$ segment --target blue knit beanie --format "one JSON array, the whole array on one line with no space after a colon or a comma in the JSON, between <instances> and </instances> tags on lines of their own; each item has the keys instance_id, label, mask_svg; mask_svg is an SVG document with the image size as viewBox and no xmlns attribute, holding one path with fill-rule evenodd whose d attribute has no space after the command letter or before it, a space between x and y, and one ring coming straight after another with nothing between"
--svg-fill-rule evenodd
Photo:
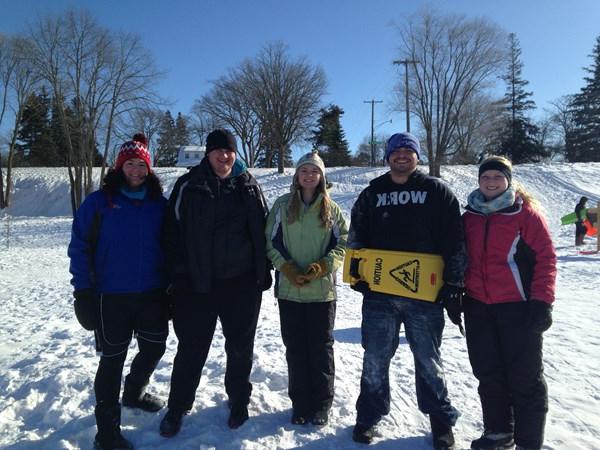
<instances>
[{"instance_id":1,"label":"blue knit beanie","mask_svg":"<svg viewBox=\"0 0 600 450\"><path fill-rule=\"evenodd\" d=\"M401 148L409 149L415 152L420 161L420 145L418 139L413 135L409 133L405 132L406 133L397 133L391 136L388 140L386 146L385 156L385 160L388 161L390 156L392 152Z\"/></svg>"}]
</instances>

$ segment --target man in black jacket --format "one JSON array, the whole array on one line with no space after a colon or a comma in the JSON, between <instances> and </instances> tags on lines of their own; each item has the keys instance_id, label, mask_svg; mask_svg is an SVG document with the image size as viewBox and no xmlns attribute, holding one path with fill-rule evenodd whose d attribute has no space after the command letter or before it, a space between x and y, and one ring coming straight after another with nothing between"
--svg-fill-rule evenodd
<instances>
[{"instance_id":1,"label":"man in black jacket","mask_svg":"<svg viewBox=\"0 0 600 450\"><path fill-rule=\"evenodd\" d=\"M361 193L352 209L348 246L355 249L363 248L426 253L441 255L444 261L444 284L435 303L371 292L363 281L354 286L363 293L362 343L364 350L361 390L357 403L357 420L352 437L356 442L371 443L374 427L390 409L389 365L399 343L399 333L402 322L414 358L417 399L420 411L430 416L434 448L439 450L453 447L454 443L452 428L460 414L449 402L440 354L441 339L444 325L443 305L452 321L460 325L460 295L465 265L464 237L458 201L449 189L440 181L416 171L421 149L418 140L410 133L397 133L388 140L385 155L391 171L371 181Z\"/></svg>"},{"instance_id":2,"label":"man in black jacket","mask_svg":"<svg viewBox=\"0 0 600 450\"><path fill-rule=\"evenodd\" d=\"M160 424L161 436L172 437L180 431L182 418L192 407L203 367L208 355L217 321L220 320L224 336L227 359L225 386L229 399L230 415L227 423L231 429L239 428L248 418L248 405L252 388L249 380L252 364L254 340L262 294L271 284L264 232L267 208L261 189L255 179L236 157L236 138L227 130L218 129L208 134L204 159L176 182L170 197L165 224L165 244L167 263L171 274L173 302L173 326L179 342L173 368L167 413Z\"/></svg>"}]
</instances>

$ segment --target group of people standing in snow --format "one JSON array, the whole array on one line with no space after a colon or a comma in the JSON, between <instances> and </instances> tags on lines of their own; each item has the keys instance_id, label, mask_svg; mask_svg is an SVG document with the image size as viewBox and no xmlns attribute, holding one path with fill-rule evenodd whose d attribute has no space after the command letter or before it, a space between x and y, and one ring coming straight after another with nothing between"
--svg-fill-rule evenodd
<instances>
[{"instance_id":1,"label":"group of people standing in snow","mask_svg":"<svg viewBox=\"0 0 600 450\"><path fill-rule=\"evenodd\" d=\"M292 406L291 424L327 425L334 397L335 366L333 333L336 311L336 272L342 265L346 248L439 254L444 261L443 284L434 303L374 292L364 280L351 286L363 295L361 338L364 356L353 441L368 444L374 440L376 425L390 410L389 366L398 346L401 324L414 358L416 391L419 409L430 418L433 447L437 450L454 448L453 428L460 414L449 400L440 352L445 312L462 329L463 313L470 361L479 386L484 428L482 436L472 441L472 449L541 449L548 401L542 361L542 334L552 323L551 314L556 273L556 258L546 223L530 195L512 179L511 161L501 157L487 158L479 167L479 187L469 195L467 208L462 217L458 200L445 184L416 170L421 152L419 141L409 133L396 133L387 141L385 158L390 170L370 182L353 205L349 230L339 206L330 198L323 160L313 151L298 160L290 191L277 199L269 212L260 186L237 156L237 144L232 132L218 128L207 136L205 158L177 181L168 201L163 197L160 182L152 170L145 136L139 135L122 145L115 164L104 179L101 189L89 195L75 215L69 249L76 316L84 328L94 331L100 359L94 384L97 432L94 445L98 450L134 448L120 432L121 405L151 412L159 411L165 403L145 389L165 349L170 318L178 341L166 413L160 422L160 435L173 438L180 430L184 416L191 410L218 319L225 339L226 366L225 383L229 409L228 426L234 430L248 421L254 341L263 292L272 286L271 269L275 269L274 292L278 300L282 338L288 367L288 391ZM139 351L133 360L119 403L124 363L132 335L137 338ZM415 193L408 202L380 202L381 197L403 191Z\"/></svg>"}]
</instances>

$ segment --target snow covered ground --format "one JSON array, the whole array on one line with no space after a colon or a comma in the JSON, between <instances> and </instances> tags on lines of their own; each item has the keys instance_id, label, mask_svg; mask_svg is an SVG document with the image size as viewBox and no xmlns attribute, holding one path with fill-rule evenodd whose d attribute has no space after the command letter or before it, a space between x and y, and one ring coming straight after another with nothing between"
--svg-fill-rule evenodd
<instances>
[{"instance_id":1,"label":"snow covered ground","mask_svg":"<svg viewBox=\"0 0 600 450\"><path fill-rule=\"evenodd\" d=\"M15 450L90 449L95 431L92 383L97 363L92 334L81 329L74 318L66 252L71 222L66 169L17 169L10 217L0 215L0 448ZM351 441L362 360L360 341L361 297L347 286L340 283L336 330L336 396L329 425L322 427L290 425L291 406L287 394L287 372L276 304L272 291L265 293L257 332L252 380L254 387L250 409L251 419L239 429L231 432L226 425L228 412L223 384L225 362L222 335L217 331L192 412L186 417L180 434L171 440L160 437L157 429L163 413L151 414L124 409L122 422L125 434L138 449L278 449L305 448L311 450L368 448ZM515 168L515 175L544 205L558 255L559 272L553 327L547 332L545 342L545 366L551 404L546 431L546 449L600 449L600 329L598 325L599 255L579 255L574 248L574 226L559 227L559 217L572 211L579 196L586 195L596 203L600 198L600 186L597 182L600 164L527 164ZM414 367L407 341L403 338L391 366L392 410L379 426L379 435L370 449L431 449L428 419L418 411L414 391ZM455 327L447 320L442 350L451 400L463 413L455 429L457 448L469 448L471 439L478 437L482 429L476 382L471 373L465 343ZM368 181L385 169L339 168L329 170L327 176L333 183L332 195L348 217L351 206ZM443 175L463 204L468 194L476 185L476 167L470 166L443 167ZM150 390L166 399L176 344L176 337L171 332L166 353L153 378ZM271 203L289 188L292 170L280 175L268 169L253 170ZM183 169L157 169L168 192ZM588 238L589 248L595 248L596 240Z\"/></svg>"}]
</instances>

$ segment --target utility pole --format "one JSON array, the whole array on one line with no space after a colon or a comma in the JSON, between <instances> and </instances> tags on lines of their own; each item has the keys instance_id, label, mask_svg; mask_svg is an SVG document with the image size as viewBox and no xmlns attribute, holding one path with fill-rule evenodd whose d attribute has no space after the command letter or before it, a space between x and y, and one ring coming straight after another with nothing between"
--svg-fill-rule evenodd
<instances>
[{"instance_id":1,"label":"utility pole","mask_svg":"<svg viewBox=\"0 0 600 450\"><path fill-rule=\"evenodd\" d=\"M374 109L375 103L382 103L382 101L372 99L368 101L363 101L363 103L370 103L371 105L371 137L370 141L371 149L371 167L375 166L375 152L374 129Z\"/></svg>"},{"instance_id":2,"label":"utility pole","mask_svg":"<svg viewBox=\"0 0 600 450\"><path fill-rule=\"evenodd\" d=\"M410 133L410 123L409 102L408 79L408 64L412 64L415 65L421 61L415 60L410 60L406 59L404 60L397 60L393 61L393 65L398 65L403 64L405 67L405 90L406 112L406 131Z\"/></svg>"}]
</instances>

